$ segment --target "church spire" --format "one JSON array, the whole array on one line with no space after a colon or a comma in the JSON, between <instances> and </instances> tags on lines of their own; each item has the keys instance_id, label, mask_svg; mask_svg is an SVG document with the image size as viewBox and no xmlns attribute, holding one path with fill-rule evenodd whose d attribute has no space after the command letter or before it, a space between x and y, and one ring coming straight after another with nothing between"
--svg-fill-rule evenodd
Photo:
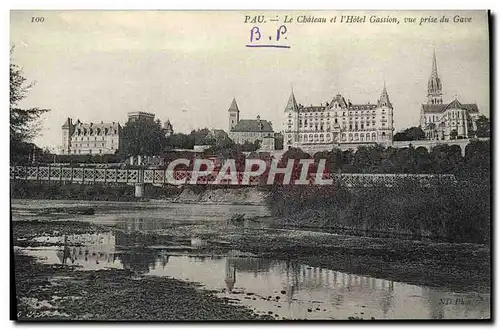
<instances>
[{"instance_id":1,"label":"church spire","mask_svg":"<svg viewBox=\"0 0 500 330\"><path fill-rule=\"evenodd\" d=\"M428 104L442 104L442 86L441 81L438 74L437 67L437 62L435 50L434 49L433 55L432 68L431 75L428 82Z\"/></svg>"},{"instance_id":2,"label":"church spire","mask_svg":"<svg viewBox=\"0 0 500 330\"><path fill-rule=\"evenodd\" d=\"M298 106L294 95L293 90L292 90L291 94L287 103L285 110L285 112L291 111L294 112L298 111Z\"/></svg>"},{"instance_id":3,"label":"church spire","mask_svg":"<svg viewBox=\"0 0 500 330\"><path fill-rule=\"evenodd\" d=\"M435 50L434 48L433 55L433 59L432 68L431 77L438 77L437 67L437 63Z\"/></svg>"}]
</instances>

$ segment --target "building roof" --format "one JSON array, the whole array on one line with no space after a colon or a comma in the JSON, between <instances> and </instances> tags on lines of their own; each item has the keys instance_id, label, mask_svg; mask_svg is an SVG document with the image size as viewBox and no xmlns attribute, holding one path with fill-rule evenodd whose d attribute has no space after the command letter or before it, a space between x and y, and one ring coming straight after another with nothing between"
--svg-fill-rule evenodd
<instances>
[{"instance_id":1,"label":"building roof","mask_svg":"<svg viewBox=\"0 0 500 330\"><path fill-rule=\"evenodd\" d=\"M229 109L228 108L228 112L239 112L239 109L235 99L234 97L233 99Z\"/></svg>"},{"instance_id":2,"label":"building roof","mask_svg":"<svg viewBox=\"0 0 500 330\"><path fill-rule=\"evenodd\" d=\"M289 98L289 99L285 108L285 112L291 111L294 112L298 110L298 108L299 108L294 95L293 90Z\"/></svg>"},{"instance_id":3,"label":"building roof","mask_svg":"<svg viewBox=\"0 0 500 330\"><path fill-rule=\"evenodd\" d=\"M103 123L103 122L95 124L96 123L84 123L78 122L75 126L75 130L72 135L95 135L104 134L106 128L107 129L118 129L122 126L117 122L107 123Z\"/></svg>"},{"instance_id":4,"label":"building roof","mask_svg":"<svg viewBox=\"0 0 500 330\"><path fill-rule=\"evenodd\" d=\"M166 122L164 122L164 129L171 130L173 130L173 127L169 119L168 118Z\"/></svg>"},{"instance_id":5,"label":"building roof","mask_svg":"<svg viewBox=\"0 0 500 330\"><path fill-rule=\"evenodd\" d=\"M369 110L377 108L377 105L375 104L352 104L349 108L349 110Z\"/></svg>"},{"instance_id":6,"label":"building roof","mask_svg":"<svg viewBox=\"0 0 500 330\"><path fill-rule=\"evenodd\" d=\"M345 99L341 94L337 94L332 100L331 102L332 104L336 102L340 105L341 108L345 108L349 105L348 104L345 100Z\"/></svg>"},{"instance_id":7,"label":"building roof","mask_svg":"<svg viewBox=\"0 0 500 330\"><path fill-rule=\"evenodd\" d=\"M234 132L273 132L272 123L265 120L255 119L241 119L237 124L231 131Z\"/></svg>"},{"instance_id":8,"label":"building roof","mask_svg":"<svg viewBox=\"0 0 500 330\"><path fill-rule=\"evenodd\" d=\"M72 124L71 118L68 117L62 126L63 130L65 128L69 128L73 125Z\"/></svg>"},{"instance_id":9,"label":"building roof","mask_svg":"<svg viewBox=\"0 0 500 330\"><path fill-rule=\"evenodd\" d=\"M426 113L440 113L444 112L449 109L459 109L466 110L471 113L475 113L479 112L477 104L464 104L460 103L457 99L454 100L448 104L422 104L422 108L425 114Z\"/></svg>"},{"instance_id":10,"label":"building roof","mask_svg":"<svg viewBox=\"0 0 500 330\"><path fill-rule=\"evenodd\" d=\"M131 112L127 113L127 115L128 117L133 116L139 116L150 117L154 117L155 115L156 114L141 111L137 111L135 112Z\"/></svg>"},{"instance_id":11,"label":"building roof","mask_svg":"<svg viewBox=\"0 0 500 330\"><path fill-rule=\"evenodd\" d=\"M221 139L225 139L228 138L228 135L224 130L220 129L212 129L208 134L209 136L214 138L217 140Z\"/></svg>"}]
</instances>

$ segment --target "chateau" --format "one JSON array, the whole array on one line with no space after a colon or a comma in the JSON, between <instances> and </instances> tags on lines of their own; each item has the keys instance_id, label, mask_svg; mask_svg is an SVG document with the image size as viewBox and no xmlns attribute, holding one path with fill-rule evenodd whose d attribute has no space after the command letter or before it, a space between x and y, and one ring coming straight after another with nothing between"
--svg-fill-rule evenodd
<instances>
[{"instance_id":1,"label":"chateau","mask_svg":"<svg viewBox=\"0 0 500 330\"><path fill-rule=\"evenodd\" d=\"M77 120L74 124L72 118L67 118L62 127L62 141L61 154L71 154L75 155L80 154L113 154L122 147L123 141L121 134L122 127L118 122L106 123L83 123ZM138 120L143 120L154 121L155 115L151 113L143 112L131 112L127 114L128 122L132 122ZM163 127L167 137L174 133L173 127L168 118Z\"/></svg>"},{"instance_id":2,"label":"chateau","mask_svg":"<svg viewBox=\"0 0 500 330\"><path fill-rule=\"evenodd\" d=\"M274 133L271 122L263 120L258 115L256 119L240 119L240 112L235 99L234 98L228 111L229 115L229 131L228 136L235 144L242 144L247 141L253 143L257 140L259 140L261 144L261 149L266 150L274 150L275 144Z\"/></svg>"},{"instance_id":3,"label":"chateau","mask_svg":"<svg viewBox=\"0 0 500 330\"><path fill-rule=\"evenodd\" d=\"M62 127L62 147L61 154L113 154L120 149L122 141L120 136L121 130L120 124L116 122L108 123L83 123L78 120L73 124L72 118L68 118Z\"/></svg>"},{"instance_id":4,"label":"chateau","mask_svg":"<svg viewBox=\"0 0 500 330\"><path fill-rule=\"evenodd\" d=\"M330 102L316 106L305 106L298 104L292 91L285 109L285 119L283 125L284 151L292 147L309 149L314 148L318 150L330 150L335 145L372 143L392 141L393 131L393 106L389 99L388 93L384 82L383 90L379 100L374 104L353 104L338 93Z\"/></svg>"},{"instance_id":5,"label":"chateau","mask_svg":"<svg viewBox=\"0 0 500 330\"><path fill-rule=\"evenodd\" d=\"M426 139L433 140L448 140L458 138L466 138L473 137L472 131L476 131L476 127L475 120L479 117L479 112L477 104L463 104L459 102L457 97L448 104L443 104L442 95L442 84L438 75L436 55L434 51L433 57L431 75L428 82L427 102L421 106L420 125L426 135Z\"/></svg>"}]
</instances>

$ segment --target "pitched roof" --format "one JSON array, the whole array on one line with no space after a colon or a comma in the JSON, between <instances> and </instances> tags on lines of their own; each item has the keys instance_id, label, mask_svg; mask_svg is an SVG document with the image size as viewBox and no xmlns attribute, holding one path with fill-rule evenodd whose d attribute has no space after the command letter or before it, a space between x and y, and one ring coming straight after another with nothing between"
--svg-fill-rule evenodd
<instances>
[{"instance_id":1,"label":"pitched roof","mask_svg":"<svg viewBox=\"0 0 500 330\"><path fill-rule=\"evenodd\" d=\"M298 109L298 107L293 91L290 96L286 106L285 108L285 112L290 111L297 111Z\"/></svg>"},{"instance_id":2,"label":"pitched roof","mask_svg":"<svg viewBox=\"0 0 500 330\"><path fill-rule=\"evenodd\" d=\"M422 104L422 108L425 114L426 113L439 113L443 112L444 107L446 107L446 105L442 104Z\"/></svg>"},{"instance_id":3,"label":"pitched roof","mask_svg":"<svg viewBox=\"0 0 500 330\"><path fill-rule=\"evenodd\" d=\"M337 94L332 100L331 102L332 104L336 102L340 105L341 108L346 108L348 105L344 98L341 94Z\"/></svg>"},{"instance_id":4,"label":"pitched roof","mask_svg":"<svg viewBox=\"0 0 500 330\"><path fill-rule=\"evenodd\" d=\"M72 125L71 121L72 120L68 117L62 126L62 128L68 128Z\"/></svg>"},{"instance_id":5,"label":"pitched roof","mask_svg":"<svg viewBox=\"0 0 500 330\"><path fill-rule=\"evenodd\" d=\"M375 104L352 104L349 109L356 110L368 110L377 108L377 105Z\"/></svg>"},{"instance_id":6,"label":"pitched roof","mask_svg":"<svg viewBox=\"0 0 500 330\"><path fill-rule=\"evenodd\" d=\"M272 124L269 122L265 120L244 119L239 121L235 127L230 131L234 132L273 132Z\"/></svg>"},{"instance_id":7,"label":"pitched roof","mask_svg":"<svg viewBox=\"0 0 500 330\"><path fill-rule=\"evenodd\" d=\"M449 109L461 109L469 111L467 112L475 113L479 111L478 108L477 104L463 104L461 103L456 99L454 100L448 104L422 104L422 108L425 114L426 113L440 113L444 112Z\"/></svg>"},{"instance_id":8,"label":"pitched roof","mask_svg":"<svg viewBox=\"0 0 500 330\"><path fill-rule=\"evenodd\" d=\"M112 129L120 129L121 127L119 123L118 122L108 123L86 123L78 122L75 126L75 131L73 132L73 136L80 135L94 135L103 134L106 128L107 129L111 130Z\"/></svg>"},{"instance_id":9,"label":"pitched roof","mask_svg":"<svg viewBox=\"0 0 500 330\"><path fill-rule=\"evenodd\" d=\"M235 98L233 98L232 102L229 109L228 108L228 112L234 111L239 112L239 109L236 102Z\"/></svg>"},{"instance_id":10,"label":"pitched roof","mask_svg":"<svg viewBox=\"0 0 500 330\"><path fill-rule=\"evenodd\" d=\"M380 99L378 100L378 104L379 106L384 105L389 106L387 107L392 108L392 105L389 99L389 96L386 87L385 80L384 83L383 91L382 91Z\"/></svg>"},{"instance_id":11,"label":"pitched roof","mask_svg":"<svg viewBox=\"0 0 500 330\"><path fill-rule=\"evenodd\" d=\"M228 135L224 130L220 129L213 129L207 134L210 136L216 139L224 139L228 137Z\"/></svg>"}]
</instances>

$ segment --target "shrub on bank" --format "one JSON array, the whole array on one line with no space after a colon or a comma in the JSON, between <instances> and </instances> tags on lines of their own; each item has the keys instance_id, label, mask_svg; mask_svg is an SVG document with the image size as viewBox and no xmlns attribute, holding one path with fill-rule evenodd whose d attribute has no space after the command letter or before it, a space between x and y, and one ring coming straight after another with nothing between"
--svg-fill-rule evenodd
<instances>
[{"instance_id":1,"label":"shrub on bank","mask_svg":"<svg viewBox=\"0 0 500 330\"><path fill-rule=\"evenodd\" d=\"M400 234L415 238L427 238L455 242L490 243L490 190L489 181L468 181L461 183L445 183L429 186L422 186L411 180L404 180L391 187L380 185L369 187L357 187L347 188L339 184L328 186L273 186L266 201L273 215L279 217L281 224L299 226L317 226L331 229L348 227L367 235L383 232Z\"/></svg>"}]
</instances>

